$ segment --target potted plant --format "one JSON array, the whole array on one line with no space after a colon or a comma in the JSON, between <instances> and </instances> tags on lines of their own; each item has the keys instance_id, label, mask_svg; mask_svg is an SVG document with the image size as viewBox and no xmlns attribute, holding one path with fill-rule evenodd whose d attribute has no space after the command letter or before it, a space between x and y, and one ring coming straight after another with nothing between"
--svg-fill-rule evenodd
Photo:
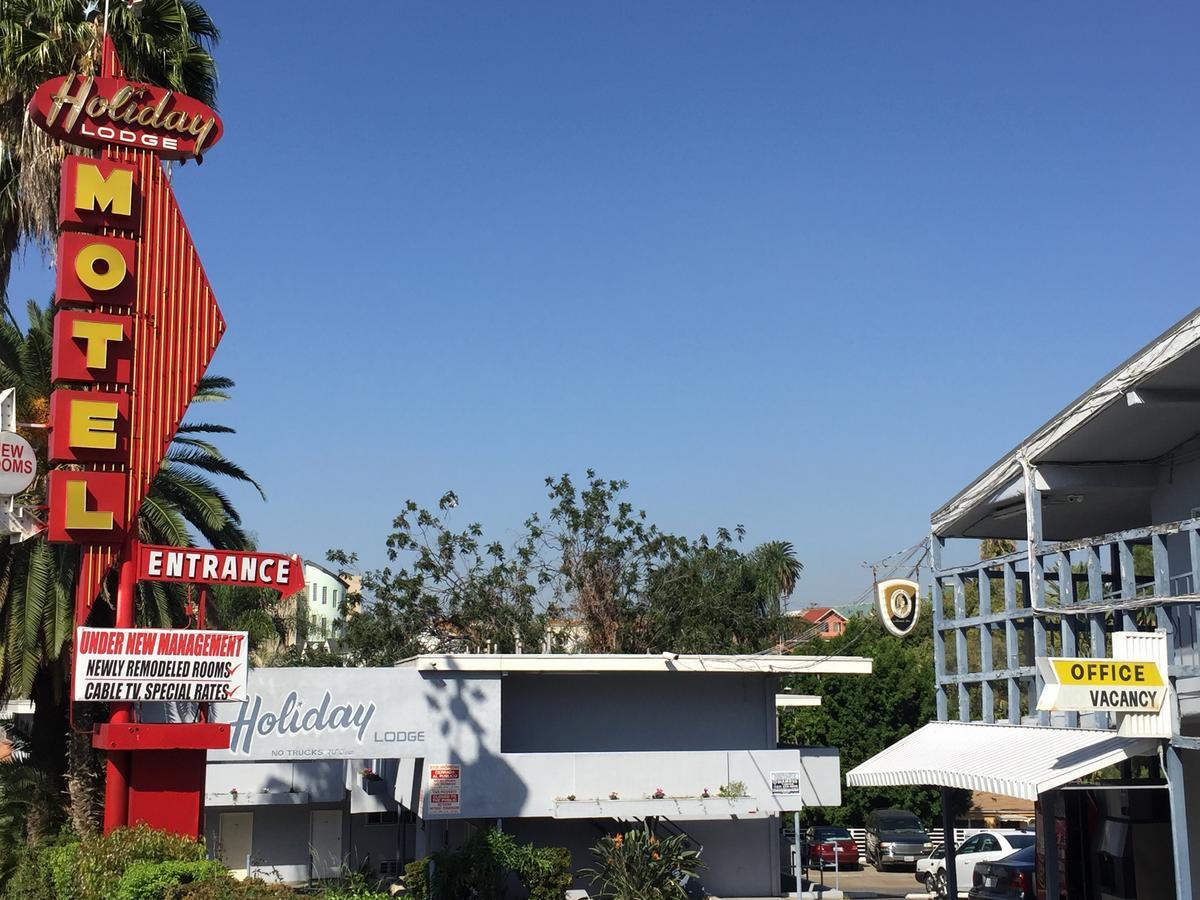
<instances>
[{"instance_id":1,"label":"potted plant","mask_svg":"<svg viewBox=\"0 0 1200 900\"><path fill-rule=\"evenodd\" d=\"M365 793L369 795L380 795L384 792L385 784L384 779L370 767L365 767L360 770L360 774L362 779L362 787Z\"/></svg>"},{"instance_id":2,"label":"potted plant","mask_svg":"<svg viewBox=\"0 0 1200 900\"><path fill-rule=\"evenodd\" d=\"M619 799L619 795L616 791L612 791L609 795L609 799L614 801Z\"/></svg>"},{"instance_id":3,"label":"potted plant","mask_svg":"<svg viewBox=\"0 0 1200 900\"><path fill-rule=\"evenodd\" d=\"M655 789L653 795L653 799L665 799L666 795L664 789L660 787Z\"/></svg>"}]
</instances>

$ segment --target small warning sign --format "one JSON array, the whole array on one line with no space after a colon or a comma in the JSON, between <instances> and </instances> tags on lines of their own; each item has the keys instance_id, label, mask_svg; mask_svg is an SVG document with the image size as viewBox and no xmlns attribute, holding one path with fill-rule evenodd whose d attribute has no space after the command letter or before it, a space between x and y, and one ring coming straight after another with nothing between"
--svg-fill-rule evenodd
<instances>
[{"instance_id":1,"label":"small warning sign","mask_svg":"<svg viewBox=\"0 0 1200 900\"><path fill-rule=\"evenodd\" d=\"M461 769L459 765L442 764L430 766L428 805L428 814L433 815L459 814L461 810Z\"/></svg>"}]
</instances>

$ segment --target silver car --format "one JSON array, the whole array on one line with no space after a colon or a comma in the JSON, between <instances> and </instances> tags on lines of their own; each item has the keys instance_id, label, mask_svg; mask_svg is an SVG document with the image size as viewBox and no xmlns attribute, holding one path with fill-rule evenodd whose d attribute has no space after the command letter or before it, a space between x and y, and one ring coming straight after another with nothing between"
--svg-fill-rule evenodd
<instances>
[{"instance_id":1,"label":"silver car","mask_svg":"<svg viewBox=\"0 0 1200 900\"><path fill-rule=\"evenodd\" d=\"M866 824L866 858L879 871L903 867L915 869L916 862L929 854L934 847L927 833L915 815L907 810L886 809L871 811Z\"/></svg>"}]
</instances>

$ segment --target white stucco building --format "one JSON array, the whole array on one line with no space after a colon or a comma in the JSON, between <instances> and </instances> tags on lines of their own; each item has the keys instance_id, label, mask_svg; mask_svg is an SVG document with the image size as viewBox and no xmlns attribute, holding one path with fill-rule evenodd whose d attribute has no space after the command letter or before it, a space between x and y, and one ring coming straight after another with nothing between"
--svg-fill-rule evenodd
<instances>
[{"instance_id":1,"label":"white stucco building","mask_svg":"<svg viewBox=\"0 0 1200 900\"><path fill-rule=\"evenodd\" d=\"M332 874L343 862L395 874L406 862L461 841L472 828L497 824L520 840L569 848L576 869L592 864L588 850L602 836L648 816L686 832L702 850L704 884L714 895L778 896L781 877L780 817L806 806L839 805L841 797L837 749L778 746L776 698L780 676L791 673L870 673L871 660L854 657L741 656L524 655L424 655L388 669L254 669L247 704L221 708L221 720L231 722L231 751L209 754L205 831L211 852L232 867L297 882Z\"/></svg>"}]
</instances>

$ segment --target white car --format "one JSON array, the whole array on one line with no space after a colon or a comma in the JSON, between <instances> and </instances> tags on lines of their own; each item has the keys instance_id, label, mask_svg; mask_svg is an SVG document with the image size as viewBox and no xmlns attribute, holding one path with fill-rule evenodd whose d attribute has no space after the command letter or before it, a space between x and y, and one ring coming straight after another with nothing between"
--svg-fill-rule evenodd
<instances>
[{"instance_id":1,"label":"white car","mask_svg":"<svg viewBox=\"0 0 1200 900\"><path fill-rule=\"evenodd\" d=\"M915 876L917 881L932 891L930 880L938 868L944 867L944 846L939 845L930 853L916 862L916 871Z\"/></svg>"},{"instance_id":2,"label":"white car","mask_svg":"<svg viewBox=\"0 0 1200 900\"><path fill-rule=\"evenodd\" d=\"M1034 831L984 830L967 837L956 849L955 856L958 891L965 895L971 888L975 865L980 862L988 862L1001 859L1016 851L1032 845L1035 841ZM929 892L941 898L948 898L948 886L943 848L938 848L928 857L918 862L918 874L923 864L927 866L928 872L925 882Z\"/></svg>"}]
</instances>

